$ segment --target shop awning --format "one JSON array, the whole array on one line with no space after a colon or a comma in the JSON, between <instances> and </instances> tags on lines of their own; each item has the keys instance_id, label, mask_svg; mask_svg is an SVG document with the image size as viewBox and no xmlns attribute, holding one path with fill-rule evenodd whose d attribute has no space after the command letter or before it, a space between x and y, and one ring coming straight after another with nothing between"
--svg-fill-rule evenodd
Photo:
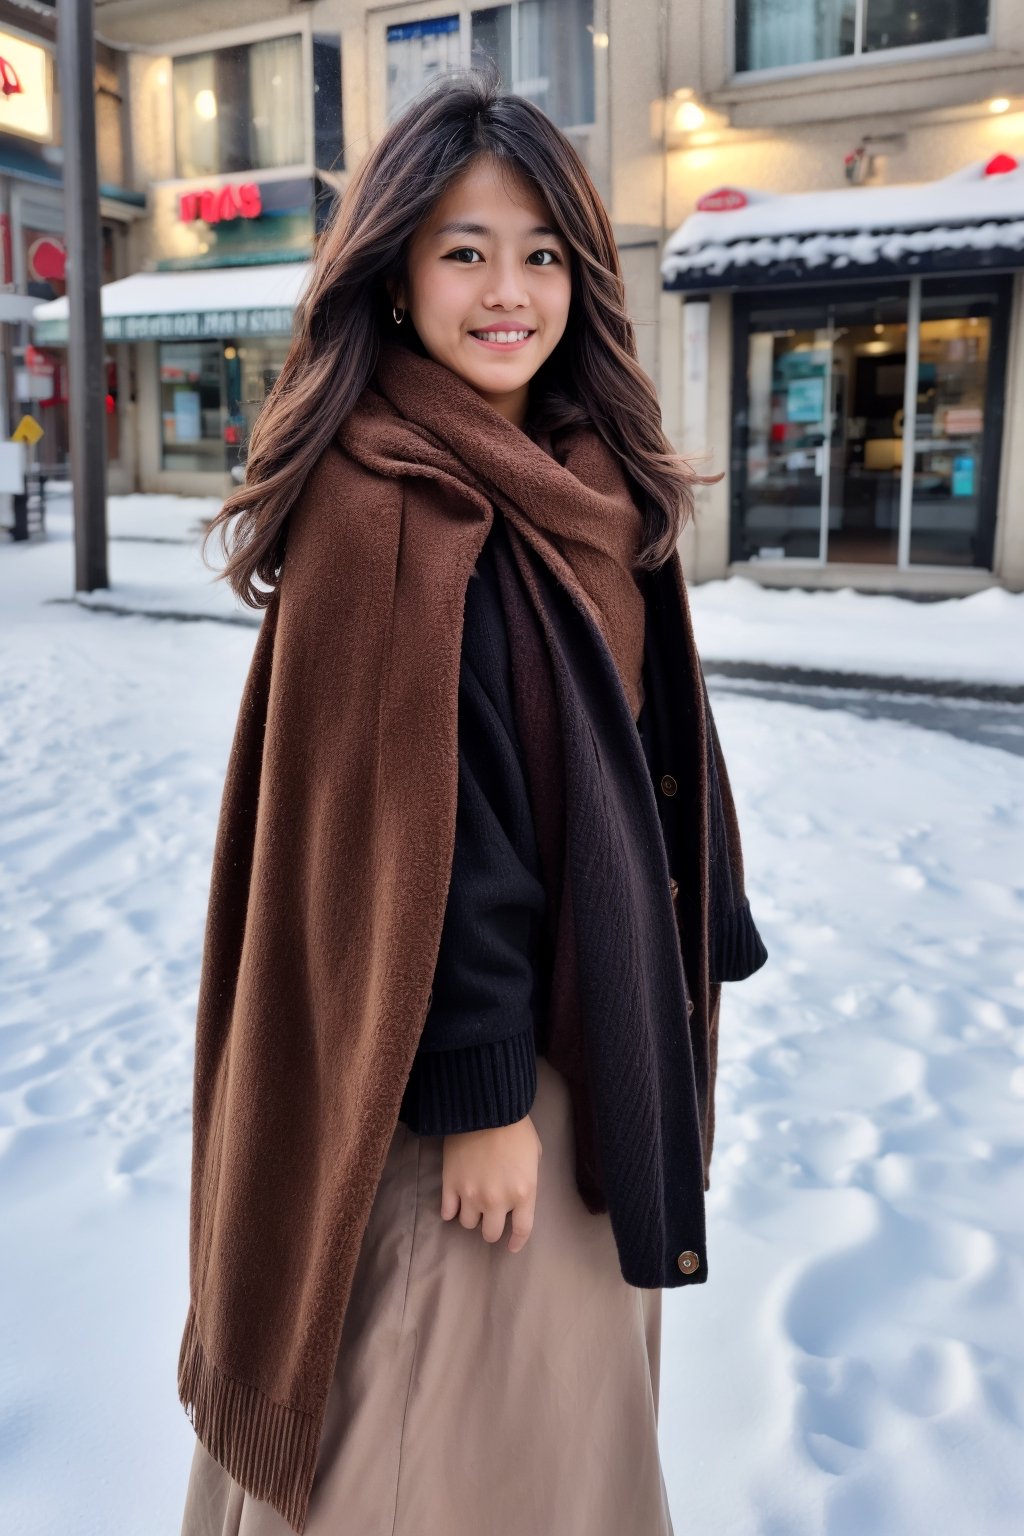
<instances>
[{"instance_id":1,"label":"shop awning","mask_svg":"<svg viewBox=\"0 0 1024 1536\"><path fill-rule=\"evenodd\" d=\"M100 296L105 341L184 340L247 336L290 335L294 308L309 272L309 262L273 264L140 273L102 285ZM40 345L66 345L68 334L68 299L64 297L36 305L32 319L35 342Z\"/></svg>"},{"instance_id":2,"label":"shop awning","mask_svg":"<svg viewBox=\"0 0 1024 1536\"><path fill-rule=\"evenodd\" d=\"M777 195L730 186L709 192L665 244L661 266L664 290L705 291L716 288L751 288L815 280L819 282L1024 267L1024 167L1011 155L999 154L934 182L865 187Z\"/></svg>"},{"instance_id":3,"label":"shop awning","mask_svg":"<svg viewBox=\"0 0 1024 1536\"><path fill-rule=\"evenodd\" d=\"M10 323L29 322L33 320L34 312L40 302L38 298L19 294L5 292L0 294L0 323Z\"/></svg>"}]
</instances>

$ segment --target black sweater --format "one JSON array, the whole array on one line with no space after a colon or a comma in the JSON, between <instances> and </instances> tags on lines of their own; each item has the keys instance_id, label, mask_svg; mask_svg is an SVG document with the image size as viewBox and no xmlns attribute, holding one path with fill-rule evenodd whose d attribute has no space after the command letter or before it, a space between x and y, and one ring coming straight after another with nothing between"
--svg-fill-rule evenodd
<instances>
[{"instance_id":1,"label":"black sweater","mask_svg":"<svg viewBox=\"0 0 1024 1536\"><path fill-rule=\"evenodd\" d=\"M530 1111L536 1092L536 1040L547 1038L543 1024L548 982L539 961L545 898L524 765L515 721L510 655L493 552L495 539L507 537L497 511L467 590L460 670L458 803L452 873L428 1015L398 1116L417 1134L447 1134L514 1123ZM685 760L680 733L694 730L693 722L679 719L672 702L667 645L674 657L681 649L659 632L653 614L673 614L672 603L649 598L644 670L645 704L636 727L654 785L663 785L662 772ZM712 981L742 979L763 964L767 956L746 900L739 904L729 882L727 849L715 847L715 858L720 874L713 891L710 968ZM671 872L678 873L683 859L695 857L684 795L669 797L659 789L655 795ZM671 582L668 567L654 581Z\"/></svg>"},{"instance_id":2,"label":"black sweater","mask_svg":"<svg viewBox=\"0 0 1024 1536\"><path fill-rule=\"evenodd\" d=\"M544 984L537 964L545 901L532 813L514 715L510 658L492 543L503 531L497 514L467 588L460 669L458 798L452 873L428 1013L398 1117L419 1135L450 1134L514 1123L528 1114L536 1094L535 1022L544 1003Z\"/></svg>"}]
</instances>

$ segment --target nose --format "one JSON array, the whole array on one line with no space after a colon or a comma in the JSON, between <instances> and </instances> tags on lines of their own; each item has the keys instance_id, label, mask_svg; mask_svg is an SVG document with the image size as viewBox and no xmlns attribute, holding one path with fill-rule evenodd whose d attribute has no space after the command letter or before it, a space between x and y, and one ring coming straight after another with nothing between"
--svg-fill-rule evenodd
<instances>
[{"instance_id":1,"label":"nose","mask_svg":"<svg viewBox=\"0 0 1024 1536\"><path fill-rule=\"evenodd\" d=\"M489 307L508 309L529 306L530 299L519 264L520 258L514 254L505 259L497 259L492 264L490 274L492 281L483 302Z\"/></svg>"}]
</instances>

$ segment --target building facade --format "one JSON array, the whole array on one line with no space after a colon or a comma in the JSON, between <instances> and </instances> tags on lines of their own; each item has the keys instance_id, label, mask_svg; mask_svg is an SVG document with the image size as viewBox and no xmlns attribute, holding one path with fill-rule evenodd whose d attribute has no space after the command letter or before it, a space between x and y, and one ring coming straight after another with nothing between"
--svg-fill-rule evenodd
<instances>
[{"instance_id":1,"label":"building facade","mask_svg":"<svg viewBox=\"0 0 1024 1536\"><path fill-rule=\"evenodd\" d=\"M1024 410L1024 68L1019 60L1024 6L1007 0L945 0L905 7L882 0L804 0L782 7L765 0L734 0L726 5L674 0L664 110L668 237L662 253L663 320L660 381L677 443L685 451L709 450L725 479L702 492L695 555L699 575L741 574L761 582L929 594L964 593L995 584L1024 588L1024 512L1018 495Z\"/></svg>"},{"instance_id":2,"label":"building facade","mask_svg":"<svg viewBox=\"0 0 1024 1536\"><path fill-rule=\"evenodd\" d=\"M1014 505L1024 398L1021 284L1024 220L1017 156L1024 117L1023 0L922 0L912 9L879 0L561 0L519 0L478 9L437 0L370 6L363 0L213 0L162 7L149 0L96 0L102 44L125 55L135 187L146 191L147 218L133 229L133 284L111 283L104 299L111 345L130 349L133 417L122 456L138 488L222 492L241 471L247 433L287 348L290 312L328 207L393 114L437 72L491 54L509 86L536 100L577 144L609 209L621 255L642 364L657 382L669 438L720 482L702 489L681 550L692 580L739 573L760 582L941 594L1024 584L1024 510ZM59 340L58 315L37 326L40 339Z\"/></svg>"},{"instance_id":3,"label":"building facade","mask_svg":"<svg viewBox=\"0 0 1024 1536\"><path fill-rule=\"evenodd\" d=\"M29 451L33 463L49 475L63 473L69 451L65 349L33 345L32 314L38 302L57 298L66 291L62 159L62 127L53 6L0 0L0 396L6 439L24 414L35 416L44 436ZM102 267L106 280L114 280L128 269L131 227L145 215L145 196L133 189L124 108L127 92L120 55L100 42L97 47L96 89ZM107 452L115 463L121 455L119 402L125 386L123 360L112 347L105 353Z\"/></svg>"},{"instance_id":4,"label":"building facade","mask_svg":"<svg viewBox=\"0 0 1024 1536\"><path fill-rule=\"evenodd\" d=\"M407 4L378 9L344 0L226 0L158 6L150 0L95 0L97 27L105 45L123 52L129 87L131 141L137 187L145 190L148 216L138 230L129 277L103 287L104 333L110 344L129 349L133 388L121 462L112 467L111 486L120 489L127 475L137 489L222 494L242 474L248 433L286 355L293 309L315 242L333 201L387 121L434 73L487 52L497 57L511 86L529 92L575 141L604 188L608 182L607 140L595 138L595 123L607 120L602 38L595 41L592 0L521 0L482 11ZM66 305L58 302L35 313L35 337L56 349L67 339Z\"/></svg>"}]
</instances>

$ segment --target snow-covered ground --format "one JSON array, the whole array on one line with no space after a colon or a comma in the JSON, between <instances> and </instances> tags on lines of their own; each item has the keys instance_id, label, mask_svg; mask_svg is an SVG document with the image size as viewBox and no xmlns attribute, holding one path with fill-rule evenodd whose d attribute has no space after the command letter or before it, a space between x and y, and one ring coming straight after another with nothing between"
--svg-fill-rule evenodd
<instances>
[{"instance_id":1,"label":"snow-covered ground","mask_svg":"<svg viewBox=\"0 0 1024 1536\"><path fill-rule=\"evenodd\" d=\"M819 671L960 682L1024 685L1024 595L995 587L965 597L923 602L853 590L772 589L741 575L690 587L694 626L702 655L710 662L752 662ZM236 602L229 589L199 559L193 534L201 517L211 517L221 504L213 498L131 495L110 498L109 511L111 589L80 595L79 600L97 606L124 606L159 613L212 616L258 625L260 616ZM70 536L68 499L57 495L48 516L52 546L36 549L33 569L58 583L66 577L66 539ZM207 554L215 567L222 558L218 539L212 539ZM159 551L133 541L164 540Z\"/></svg>"},{"instance_id":2,"label":"snow-covered ground","mask_svg":"<svg viewBox=\"0 0 1024 1536\"><path fill-rule=\"evenodd\" d=\"M770 663L807 669L909 678L1019 685L1024 684L1024 594L994 587L962 597L923 601L857 591L850 587L833 590L772 589L743 576L701 583L692 589L694 625L702 655L715 661Z\"/></svg>"},{"instance_id":3,"label":"snow-covered ground","mask_svg":"<svg viewBox=\"0 0 1024 1536\"><path fill-rule=\"evenodd\" d=\"M751 902L771 957L761 973L725 989L716 1139L708 1204L709 1283L665 1293L660 1426L675 1529L727 1536L1011 1535L1024 1509L1024 1390L1020 1326L1024 1289L1024 768L1021 757L906 724L712 690L739 808ZM256 632L250 623L172 622L88 611L70 602L73 566L67 515L54 504L48 541L0 546L0 1370L0 1531L11 1536L176 1536L194 1438L174 1385L187 1293L187 1212L194 1010L215 822L236 708ZM726 581L692 592L704 652L731 626L755 626L760 651L831 653L844 670L863 671L875 615L890 613L876 655L959 666L955 675L999 679L1012 650L1021 672L1019 599L917 604L836 594L763 593ZM122 497L111 504L113 590L93 600L246 619L198 560L190 527L209 503ZM133 542L148 532L180 543Z\"/></svg>"}]
</instances>

